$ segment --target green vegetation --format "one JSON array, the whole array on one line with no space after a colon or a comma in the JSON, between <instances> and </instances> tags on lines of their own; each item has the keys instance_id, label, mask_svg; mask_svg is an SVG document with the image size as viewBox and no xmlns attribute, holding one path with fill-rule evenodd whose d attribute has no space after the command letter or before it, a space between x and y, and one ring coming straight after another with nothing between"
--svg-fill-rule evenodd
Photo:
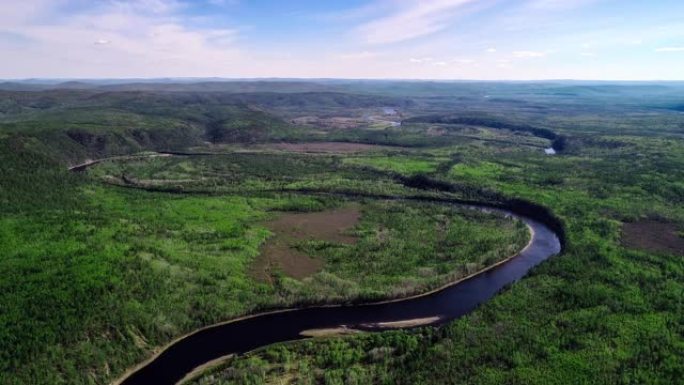
<instances>
[{"instance_id":1,"label":"green vegetation","mask_svg":"<svg viewBox=\"0 0 684 385\"><path fill-rule=\"evenodd\" d=\"M98 188L85 190L79 197L86 202L70 212L50 212L42 216L32 215L4 216L2 220L1 269L8 279L2 280L2 300L4 311L1 319L3 343L3 383L26 383L37 377L41 383L66 383L85 382L89 376L111 369L118 370L130 364L132 359L142 359L145 351L192 327L220 319L220 314L232 314L243 311L249 303L241 300L241 295L252 293L252 302L258 305L260 296L243 274L260 241L267 235L262 232L247 232L242 224L254 211L241 199L203 200L190 198L161 200L146 196L109 192Z\"/></svg>"},{"instance_id":2,"label":"green vegetation","mask_svg":"<svg viewBox=\"0 0 684 385\"><path fill-rule=\"evenodd\" d=\"M460 161L436 177L460 185L475 186L544 204L562 218L567 228L568 243L566 252L535 269L531 275L472 314L445 327L329 339L268 347L231 362L198 380L196 384L263 384L286 378L295 383L380 383L405 384L462 383L485 384L516 383L534 384L589 383L622 384L645 383L676 383L684 374L684 322L681 299L684 294L684 263L680 255L632 250L621 247L621 222L652 218L681 226L684 222L681 184L684 161L684 143L680 139L662 138L655 128L634 137L612 132L607 122L602 137L586 137L580 132L570 134L569 155L549 156L522 148L512 149L503 143L471 144L428 150L431 154L449 157L457 156Z\"/></svg>"},{"instance_id":3,"label":"green vegetation","mask_svg":"<svg viewBox=\"0 0 684 385\"><path fill-rule=\"evenodd\" d=\"M416 158L402 156L400 157L361 157L345 159L345 163L353 165L368 166L385 171L392 171L397 173L410 175L415 174L433 173L439 163L439 160Z\"/></svg>"},{"instance_id":4,"label":"green vegetation","mask_svg":"<svg viewBox=\"0 0 684 385\"><path fill-rule=\"evenodd\" d=\"M380 194L385 193L406 193L405 189L390 177L376 172L346 166L346 161L337 156L320 156L289 154L272 154L257 152L255 153L238 153L209 156L160 158L122 162L105 162L94 169L91 173L108 183L164 191L182 192L223 193L239 193L273 191L319 190L326 191L361 191Z\"/></svg>"},{"instance_id":5,"label":"green vegetation","mask_svg":"<svg viewBox=\"0 0 684 385\"><path fill-rule=\"evenodd\" d=\"M25 138L2 142L8 151L2 151L2 218L0 222L0 271L6 278L0 281L3 312L0 321L2 347L0 383L105 383L167 341L193 329L260 309L304 303L386 298L424 290L511 253L525 243L526 231L514 222L490 215L427 204L367 201L359 231L360 243L348 248L320 242L301 245L326 262L324 271L301 282L283 275L274 285L255 282L248 272L260 246L270 234L260 223L280 210L320 210L339 203L338 199L277 194L250 195L255 187L243 178L253 178L259 187L279 176L287 180L286 172L302 182L319 180L332 164L342 164L336 157L306 157L299 155L223 155L193 158L179 157L107 162L93 169L92 175L68 173L58 160L36 154L32 149L35 139ZM234 180L235 195L185 195L145 191L98 184L96 178L120 168L140 178L162 178L170 181L206 175L208 169L227 174L224 183ZM417 248L416 236L433 233L438 226L444 234ZM466 238L480 240L452 252L449 246ZM371 276L358 274L374 262L379 274ZM353 177L352 169L338 172ZM414 259L403 259L401 252ZM360 183L371 184L370 177Z\"/></svg>"},{"instance_id":6,"label":"green vegetation","mask_svg":"<svg viewBox=\"0 0 684 385\"><path fill-rule=\"evenodd\" d=\"M512 255L523 248L529 238L527 230L522 222L509 220L498 215L438 204L397 201L370 201L363 206L361 223L355 233L359 238L357 244L342 246L322 241L304 241L298 246L308 254L322 257L326 263L324 272L300 281L284 278L280 283L282 297L307 298L307 301L340 303L350 299L379 300L417 294L440 286L472 273Z\"/></svg>"},{"instance_id":7,"label":"green vegetation","mask_svg":"<svg viewBox=\"0 0 684 385\"><path fill-rule=\"evenodd\" d=\"M415 291L432 284L443 283L464 266L471 269L511 252L525 241L525 231L500 218L432 207L446 233L444 241L463 241L463 237L478 233L481 241L450 255L443 252L441 260L431 260L435 252L449 246L443 242L426 243L418 251L414 244L406 243L408 233L436 226L435 219L414 225L402 219L402 204L392 202L393 214L386 218L379 203L369 203L369 214L359 231L366 234L356 247L346 249L330 244L308 243L312 254L326 258L326 270L301 282L284 276L274 285L259 283L250 278L249 267L269 232L258 224L273 210L316 210L332 205L330 199L287 196L252 198L237 196L205 197L143 192L84 185L69 192L79 197L70 210L43 205L38 213L5 214L0 222L2 262L0 268L6 279L2 280L2 297L3 377L3 383L24 383L32 378L51 383L87 383L89 373L105 381L108 370L118 374L126 367L144 358L151 349L195 328L260 309L306 302L321 302L384 298ZM386 267L375 276L360 276L359 272L375 259ZM414 259L402 261L410 270L396 270L397 252L413 253ZM375 234L380 230L381 225L388 251L379 253ZM442 275L427 276L421 266L434 266ZM417 203L406 207L416 218ZM351 255L365 264L354 264ZM498 232L484 231L496 227ZM444 223L446 214L451 225Z\"/></svg>"},{"instance_id":8,"label":"green vegetation","mask_svg":"<svg viewBox=\"0 0 684 385\"><path fill-rule=\"evenodd\" d=\"M491 162L479 162L478 164L472 165L462 163L454 166L450 174L454 179L463 180L467 180L475 183L481 180L496 178L502 175L505 169L506 168L499 164Z\"/></svg>"},{"instance_id":9,"label":"green vegetation","mask_svg":"<svg viewBox=\"0 0 684 385\"><path fill-rule=\"evenodd\" d=\"M376 299L424 291L505 257L527 241L521 225L482 213L434 204L310 193L354 193L401 196L417 195L475 199L520 198L549 207L563 222L568 240L564 254L548 261L471 314L443 327L358 335L271 346L234 359L195 381L199 384L338 383L417 384L450 383L553 383L670 384L684 378L684 261L681 255L646 248L638 250L624 246L623 222L664 223L681 237L684 224L684 115L677 111L681 86L667 85L646 90L635 86L532 84L351 83L333 85L294 83L271 85L279 91L317 91L310 94L267 93L241 94L233 91L263 91L264 84L203 85L217 92L198 92L189 85L156 93L152 84L143 92L88 90L83 91L0 92L0 384L105 384L173 338L198 327L262 309L295 304ZM262 223L282 211L314 211L336 207L351 199L361 202L362 221L350 232L359 238L353 246L311 240L297 244L298 249L324 261L324 270L300 281L280 274L273 284L256 282L250 275L250 266L269 234ZM269 151L248 144L304 138L401 146L360 153L303 154ZM349 117L360 120L386 106L398 108L404 117L419 117L397 127L378 128L375 121L353 128L299 126L291 122L302 116ZM84 173L66 173L66 166L92 158L164 149L216 153L204 156L180 156L104 162ZM565 138L559 155L547 156L541 151L559 137ZM450 186L449 192L428 189L438 183ZM454 113L463 106L468 115Z\"/></svg>"}]
</instances>

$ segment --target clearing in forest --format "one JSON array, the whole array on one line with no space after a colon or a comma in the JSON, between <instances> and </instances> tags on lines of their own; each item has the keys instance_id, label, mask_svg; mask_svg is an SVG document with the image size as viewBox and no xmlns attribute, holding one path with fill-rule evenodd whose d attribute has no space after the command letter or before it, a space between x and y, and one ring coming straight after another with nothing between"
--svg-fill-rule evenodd
<instances>
[{"instance_id":1,"label":"clearing in forest","mask_svg":"<svg viewBox=\"0 0 684 385\"><path fill-rule=\"evenodd\" d=\"M354 244L357 240L355 236L349 235L348 231L357 225L361 215L358 205L350 205L342 208L310 213L286 213L264 224L274 234L264 245L261 253L255 261L252 270L253 276L262 282L270 282L274 272L279 271L286 275L300 280L321 270L323 266L323 260L308 255L296 248L297 244L303 241L312 240L324 241L343 244Z\"/></svg>"},{"instance_id":2,"label":"clearing in forest","mask_svg":"<svg viewBox=\"0 0 684 385\"><path fill-rule=\"evenodd\" d=\"M654 252L661 252L679 255L684 255L684 239L678 231L677 227L674 223L652 220L642 220L637 222L625 223L622 229L622 244L627 247Z\"/></svg>"}]
</instances>

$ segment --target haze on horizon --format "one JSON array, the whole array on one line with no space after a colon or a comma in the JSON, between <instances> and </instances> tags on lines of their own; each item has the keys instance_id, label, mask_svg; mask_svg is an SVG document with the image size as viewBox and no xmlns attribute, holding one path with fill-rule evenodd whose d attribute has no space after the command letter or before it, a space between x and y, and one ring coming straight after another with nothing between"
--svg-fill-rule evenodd
<instances>
[{"instance_id":1,"label":"haze on horizon","mask_svg":"<svg viewBox=\"0 0 684 385\"><path fill-rule=\"evenodd\" d=\"M608 80L684 80L684 3L680 0L658 0L647 2L635 0L336 0L332 1L162 0L25 0L20 2L0 0L0 50L3 54L0 78L113 78L208 77L243 78L268 77L297 78L370 78L518 80L562 79Z\"/></svg>"}]
</instances>

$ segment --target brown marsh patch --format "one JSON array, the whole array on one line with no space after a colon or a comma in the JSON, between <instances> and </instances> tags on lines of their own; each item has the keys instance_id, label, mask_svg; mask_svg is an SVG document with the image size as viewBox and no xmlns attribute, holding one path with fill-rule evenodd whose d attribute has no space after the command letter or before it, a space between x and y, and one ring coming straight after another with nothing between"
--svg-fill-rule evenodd
<instances>
[{"instance_id":1,"label":"brown marsh patch","mask_svg":"<svg viewBox=\"0 0 684 385\"><path fill-rule=\"evenodd\" d=\"M286 275L300 280L321 270L324 264L320 258L312 257L298 250L295 245L303 241L314 240L345 244L353 244L357 241L355 237L346 233L357 224L360 218L360 211L358 205L350 205L345 207L326 211L307 213L285 213L264 224L274 234L266 243L252 266L252 275L258 280L264 282L271 282L272 274L276 271L280 271Z\"/></svg>"},{"instance_id":2,"label":"brown marsh patch","mask_svg":"<svg viewBox=\"0 0 684 385\"><path fill-rule=\"evenodd\" d=\"M625 223L622 228L622 234L621 241L624 246L647 251L667 253L678 255L684 255L684 239L680 234L677 225L673 223L653 220L642 220L637 222Z\"/></svg>"}]
</instances>

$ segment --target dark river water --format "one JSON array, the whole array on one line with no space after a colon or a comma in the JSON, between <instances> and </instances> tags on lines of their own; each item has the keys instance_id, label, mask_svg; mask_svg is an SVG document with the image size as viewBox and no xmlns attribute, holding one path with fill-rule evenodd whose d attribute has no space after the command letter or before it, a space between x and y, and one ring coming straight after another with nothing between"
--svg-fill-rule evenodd
<instances>
[{"instance_id":1,"label":"dark river water","mask_svg":"<svg viewBox=\"0 0 684 385\"><path fill-rule=\"evenodd\" d=\"M356 305L333 307L315 307L254 316L233 322L203 329L173 344L155 359L125 379L121 384L130 385L173 385L195 368L210 361L232 353L244 353L269 344L305 338L299 334L305 330L344 326L369 330L367 324L407 320L419 318L441 317L431 324L436 325L453 320L472 311L479 305L491 298L507 285L520 279L533 267L561 251L561 244L557 235L545 225L530 218L514 215L527 223L534 231L530 245L517 256L498 266L466 280L429 295L384 304ZM487 209L493 211L513 214L499 209ZM383 330L381 326L371 330Z\"/></svg>"}]
</instances>

